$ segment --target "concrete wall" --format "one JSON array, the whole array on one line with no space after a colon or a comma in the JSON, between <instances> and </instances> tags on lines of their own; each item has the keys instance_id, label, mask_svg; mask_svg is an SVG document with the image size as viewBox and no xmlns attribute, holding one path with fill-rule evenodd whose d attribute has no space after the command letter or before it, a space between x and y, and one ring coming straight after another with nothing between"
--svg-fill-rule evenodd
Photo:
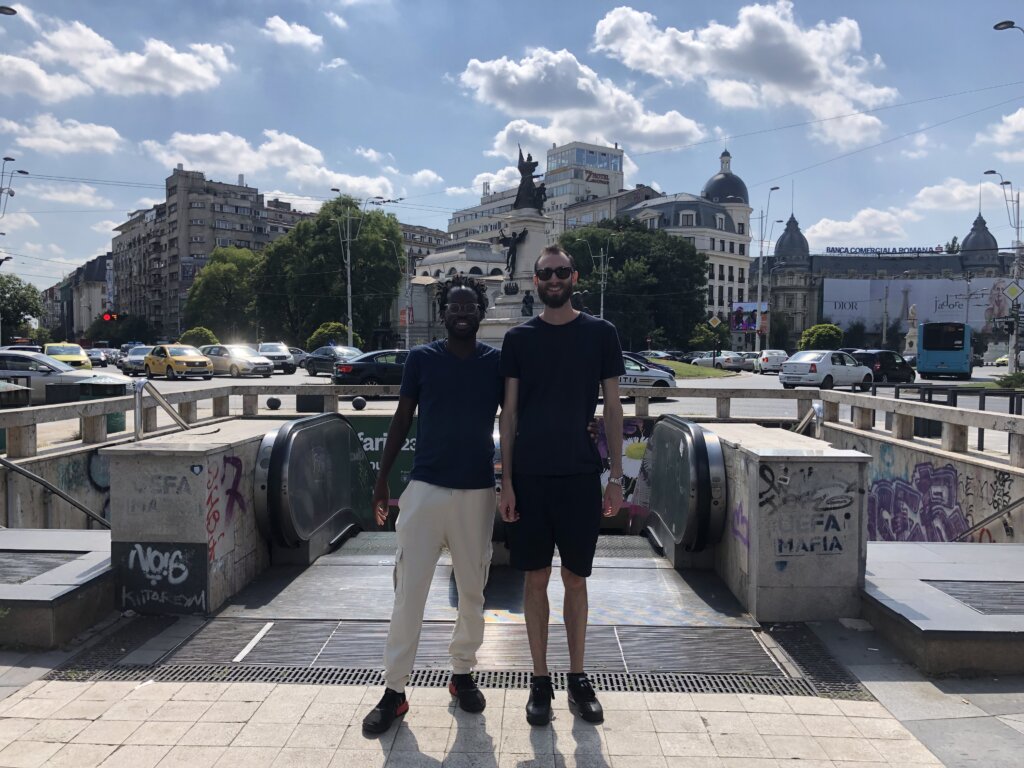
<instances>
[{"instance_id":1,"label":"concrete wall","mask_svg":"<svg viewBox=\"0 0 1024 768\"><path fill-rule=\"evenodd\" d=\"M873 458L868 470L868 494L867 519L869 540L904 541L951 541L987 517L997 517L964 540L975 542L1017 542L1016 531L1024 529L1024 470L923 444L894 439L882 433L873 433L834 423L824 423L823 439L838 448L849 448L870 454Z\"/></svg>"}]
</instances>

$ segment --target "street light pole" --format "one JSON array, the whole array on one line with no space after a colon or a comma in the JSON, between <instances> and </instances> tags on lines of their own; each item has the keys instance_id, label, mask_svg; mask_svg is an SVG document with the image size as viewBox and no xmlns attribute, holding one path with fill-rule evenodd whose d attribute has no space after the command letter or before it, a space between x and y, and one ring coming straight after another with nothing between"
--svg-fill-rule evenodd
<instances>
[{"instance_id":1,"label":"street light pole","mask_svg":"<svg viewBox=\"0 0 1024 768\"><path fill-rule=\"evenodd\" d=\"M0 258L0 267L2 267L3 263L7 261L12 260L12 256L5 256ZM0 344L2 344L2 308L0 308Z\"/></svg>"},{"instance_id":2,"label":"street light pole","mask_svg":"<svg viewBox=\"0 0 1024 768\"><path fill-rule=\"evenodd\" d=\"M1020 188L1014 191L1012 182L1003 178L1002 174L996 170L991 169L984 171L984 175L995 175L999 176L1009 222L1014 231L1014 257L1011 273L1011 279L1016 282L1021 276L1022 258L1024 247L1021 242ZM1008 359L1008 372L1013 373L1018 371L1019 367L1017 359L1019 342L1021 335L1019 327L1020 315L1019 298L1014 298L1011 305L1011 317L1012 317Z\"/></svg>"},{"instance_id":3,"label":"street light pole","mask_svg":"<svg viewBox=\"0 0 1024 768\"><path fill-rule=\"evenodd\" d=\"M346 269L346 309L347 343L350 347L354 346L353 339L353 330L351 274L351 213L346 211L345 220L345 236L342 240L340 220L332 217L338 226L339 238L342 243ZM384 202L395 202L386 200L379 196L363 199L359 205L360 215L362 215L364 206L370 202L378 200ZM340 188L331 188L331 191L341 193Z\"/></svg>"},{"instance_id":4,"label":"street light pole","mask_svg":"<svg viewBox=\"0 0 1024 768\"><path fill-rule=\"evenodd\" d=\"M770 210L770 204L771 194L780 188L774 185L769 191L766 206L761 212L759 226L759 252L757 298L757 309L755 329L755 351L759 353L761 349L761 337L760 332L762 321L762 289L764 266L764 243L766 219Z\"/></svg>"},{"instance_id":5,"label":"street light pole","mask_svg":"<svg viewBox=\"0 0 1024 768\"><path fill-rule=\"evenodd\" d=\"M8 198L14 196L14 192L12 188L13 179L15 174L24 175L29 175L28 171L21 169L12 169L9 173L5 173L7 163L16 161L14 157L5 156L0 167L0 197L4 198L0 204L0 219L6 214Z\"/></svg>"},{"instance_id":6,"label":"street light pole","mask_svg":"<svg viewBox=\"0 0 1024 768\"><path fill-rule=\"evenodd\" d=\"M599 253L599 263L594 255L588 241L584 239L579 241L586 245L590 254L592 261L597 269L598 262L600 265L599 281L600 291L600 308L599 317L604 320L604 299L607 282L608 263L612 260L610 253L610 244L612 237L610 235Z\"/></svg>"}]
</instances>

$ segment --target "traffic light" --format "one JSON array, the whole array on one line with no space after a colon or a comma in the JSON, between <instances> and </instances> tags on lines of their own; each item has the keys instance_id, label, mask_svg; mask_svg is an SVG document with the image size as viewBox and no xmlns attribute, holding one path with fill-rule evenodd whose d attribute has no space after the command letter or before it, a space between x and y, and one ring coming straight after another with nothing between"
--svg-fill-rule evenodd
<instances>
[{"instance_id":1,"label":"traffic light","mask_svg":"<svg viewBox=\"0 0 1024 768\"><path fill-rule=\"evenodd\" d=\"M119 313L113 313L107 312L102 315L102 319L106 322L117 321L119 318Z\"/></svg>"}]
</instances>

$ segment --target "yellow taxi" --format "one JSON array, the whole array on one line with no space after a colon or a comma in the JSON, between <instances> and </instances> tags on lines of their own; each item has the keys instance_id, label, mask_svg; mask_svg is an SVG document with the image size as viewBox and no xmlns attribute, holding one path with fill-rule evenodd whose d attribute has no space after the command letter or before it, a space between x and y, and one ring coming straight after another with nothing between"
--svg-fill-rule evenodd
<instances>
[{"instance_id":1,"label":"yellow taxi","mask_svg":"<svg viewBox=\"0 0 1024 768\"><path fill-rule=\"evenodd\" d=\"M147 378L163 375L168 379L172 380L181 377L201 377L207 380L211 379L213 375L213 369L211 361L194 347L188 345L174 344L156 345L144 358L144 368Z\"/></svg>"},{"instance_id":2,"label":"yellow taxi","mask_svg":"<svg viewBox=\"0 0 1024 768\"><path fill-rule=\"evenodd\" d=\"M92 369L92 364L82 347L80 345L64 341L60 343L49 343L44 346L43 354L75 368L84 369Z\"/></svg>"}]
</instances>

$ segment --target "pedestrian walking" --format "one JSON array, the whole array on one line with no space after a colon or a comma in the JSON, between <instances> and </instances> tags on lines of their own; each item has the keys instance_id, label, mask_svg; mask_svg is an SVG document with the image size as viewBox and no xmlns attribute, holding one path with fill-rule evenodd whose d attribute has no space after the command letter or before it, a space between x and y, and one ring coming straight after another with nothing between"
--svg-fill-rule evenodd
<instances>
[{"instance_id":1,"label":"pedestrian walking","mask_svg":"<svg viewBox=\"0 0 1024 768\"><path fill-rule=\"evenodd\" d=\"M412 673L427 597L442 547L449 549L458 593L458 615L449 647L452 669L449 691L464 711L477 713L485 709L485 698L471 675L482 640L484 594L491 558L491 541L496 505L493 459L493 428L503 389L498 350L476 341L476 335L488 302L483 284L459 274L443 286L438 300L448 337L411 350L405 364L398 406L390 426L373 495L376 520L382 526L388 518L390 494L387 478L410 429L414 415L419 412L414 462L409 484L399 499L396 526L398 545L394 573L395 599L384 656L386 689L380 701L363 720L364 732L383 733L410 708L404 691Z\"/></svg>"},{"instance_id":2,"label":"pedestrian walking","mask_svg":"<svg viewBox=\"0 0 1024 768\"><path fill-rule=\"evenodd\" d=\"M564 595L563 611L570 661L567 683L569 707L588 722L603 722L603 711L584 668L588 602L587 579L591 574L602 515L616 515L622 503L622 410L618 393L618 377L625 372L616 329L610 323L574 309L569 301L579 276L572 257L559 246L545 247L534 266L534 285L544 308L540 315L508 331L503 342L500 368L505 377L505 393L500 420L503 479L499 509L507 527L511 566L525 572L524 610L533 668L526 720L534 726L549 723L554 695L547 659L549 608L547 592L555 546L559 552ZM602 498L600 479L604 466L587 428L596 411L599 389L603 391L605 431L610 461L610 477Z\"/></svg>"}]
</instances>

